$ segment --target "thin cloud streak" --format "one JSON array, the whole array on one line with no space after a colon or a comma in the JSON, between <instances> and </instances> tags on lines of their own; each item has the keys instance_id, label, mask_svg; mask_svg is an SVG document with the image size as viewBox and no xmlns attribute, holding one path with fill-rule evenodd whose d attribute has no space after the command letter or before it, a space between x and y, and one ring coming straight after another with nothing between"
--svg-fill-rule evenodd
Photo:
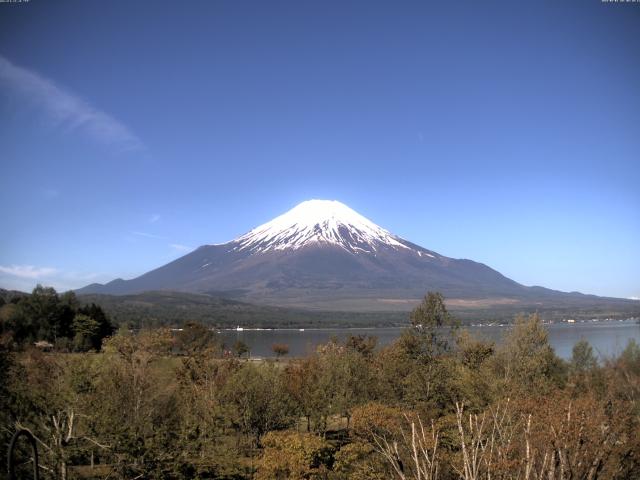
<instances>
[{"instance_id":1,"label":"thin cloud streak","mask_svg":"<svg viewBox=\"0 0 640 480\"><path fill-rule=\"evenodd\" d=\"M180 252L190 252L194 250L194 249L195 248L180 244L170 244L169 246L175 250L179 251Z\"/></svg>"},{"instance_id":2,"label":"thin cloud streak","mask_svg":"<svg viewBox=\"0 0 640 480\"><path fill-rule=\"evenodd\" d=\"M167 237L160 236L144 232L135 231L131 234L138 236L147 238L163 240L167 240Z\"/></svg>"},{"instance_id":3,"label":"thin cloud streak","mask_svg":"<svg viewBox=\"0 0 640 480\"><path fill-rule=\"evenodd\" d=\"M72 93L66 91L51 81L30 70L15 65L0 54L0 86L6 91L15 92L43 111L56 126L64 127L71 131L76 130L83 131L98 142L108 145L120 151L132 151L145 149L142 141L124 125L106 113L95 108L88 103Z\"/></svg>"},{"instance_id":4,"label":"thin cloud streak","mask_svg":"<svg viewBox=\"0 0 640 480\"><path fill-rule=\"evenodd\" d=\"M0 273L8 274L8 275L21 278L32 279L38 279L56 274L58 270L54 268L46 267L38 267L31 265L18 265L4 266L0 265Z\"/></svg>"},{"instance_id":5,"label":"thin cloud streak","mask_svg":"<svg viewBox=\"0 0 640 480\"><path fill-rule=\"evenodd\" d=\"M90 282L97 281L105 282L113 278L112 274L76 271L67 271L55 268L43 267L38 267L30 265L13 265L9 266L0 266L0 288L29 292L38 284L54 287L59 292L75 289L85 286Z\"/></svg>"}]
</instances>

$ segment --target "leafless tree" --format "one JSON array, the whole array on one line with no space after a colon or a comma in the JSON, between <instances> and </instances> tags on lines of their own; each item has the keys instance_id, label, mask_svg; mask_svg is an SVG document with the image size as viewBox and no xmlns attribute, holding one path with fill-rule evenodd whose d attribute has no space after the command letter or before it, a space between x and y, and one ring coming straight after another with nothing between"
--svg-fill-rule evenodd
<instances>
[{"instance_id":1,"label":"leafless tree","mask_svg":"<svg viewBox=\"0 0 640 480\"><path fill-rule=\"evenodd\" d=\"M432 421L430 428L425 428L419 416L414 420L405 414L405 418L410 430L400 429L400 435L398 439L392 439L390 435L378 433L373 434L374 447L385 459L392 468L395 478L402 480L437 480L439 472L438 448L439 442L439 433Z\"/></svg>"}]
</instances>

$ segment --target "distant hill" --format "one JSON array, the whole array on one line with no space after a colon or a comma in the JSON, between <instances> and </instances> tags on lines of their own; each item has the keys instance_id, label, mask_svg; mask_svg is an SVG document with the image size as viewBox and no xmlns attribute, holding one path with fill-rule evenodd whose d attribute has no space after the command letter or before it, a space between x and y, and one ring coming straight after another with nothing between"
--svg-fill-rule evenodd
<instances>
[{"instance_id":1,"label":"distant hill","mask_svg":"<svg viewBox=\"0 0 640 480\"><path fill-rule=\"evenodd\" d=\"M333 327L392 326L408 324L407 314L403 312L390 313L326 312L254 305L215 296L177 292L156 291L130 295L104 295L98 294L78 295L79 300L84 303L95 303L101 306L113 320L120 324L128 324L135 327L156 326L180 326L189 320L225 328L233 328L237 326L270 328Z\"/></svg>"},{"instance_id":2,"label":"distant hill","mask_svg":"<svg viewBox=\"0 0 640 480\"><path fill-rule=\"evenodd\" d=\"M380 227L343 204L333 201L313 200L302 203L284 214L228 243L204 246L170 263L131 280L117 279L104 285L92 283L76 292L81 294L131 295L149 291L179 291L234 299L254 305L235 309L245 311L255 311L257 305L271 305L296 309L349 312L389 312L408 311L416 305L427 291L439 291L448 299L451 306L463 312L539 310L571 313L576 312L640 315L640 302L557 291L541 287L521 285L487 266L471 260L449 258L405 240ZM231 305L216 305L220 311L230 311Z\"/></svg>"},{"instance_id":3,"label":"distant hill","mask_svg":"<svg viewBox=\"0 0 640 480\"><path fill-rule=\"evenodd\" d=\"M5 302L5 303L9 303L13 299L29 295L27 293L15 290L9 290L1 288L0 289L0 303Z\"/></svg>"},{"instance_id":4,"label":"distant hill","mask_svg":"<svg viewBox=\"0 0 640 480\"><path fill-rule=\"evenodd\" d=\"M101 306L113 320L120 324L128 324L137 328L147 326L181 326L187 321L195 321L223 328L246 327L278 328L383 327L408 325L409 317L407 312L360 312L320 311L255 305L209 295L159 291L128 295L78 295L79 300L84 303L95 303ZM634 310L620 311L619 306L603 304L596 308L577 308L573 305L557 306L550 308L541 308L535 305L526 306L507 304L496 306L473 303L462 305L456 302L449 302L450 311L464 323L493 322L511 322L517 313L539 312L545 320L608 318L628 318L634 315Z\"/></svg>"},{"instance_id":5,"label":"distant hill","mask_svg":"<svg viewBox=\"0 0 640 480\"><path fill-rule=\"evenodd\" d=\"M190 320L221 328L233 328L237 326L265 328L318 328L407 326L409 321L408 311L368 312L315 310L255 305L215 295L162 291L127 295L80 294L77 299L84 304L96 303L101 306L114 322L121 325L129 325L135 328L165 326L178 327ZM571 303L546 307L534 304L527 305L508 303L497 305L480 301L447 300L448 308L464 324L484 322L510 323L516 314L538 312L546 320L608 318L627 318L638 316L636 303L631 302L625 310L616 302L609 304L602 298L600 303L589 306L578 307ZM0 305L31 294L0 289Z\"/></svg>"}]
</instances>

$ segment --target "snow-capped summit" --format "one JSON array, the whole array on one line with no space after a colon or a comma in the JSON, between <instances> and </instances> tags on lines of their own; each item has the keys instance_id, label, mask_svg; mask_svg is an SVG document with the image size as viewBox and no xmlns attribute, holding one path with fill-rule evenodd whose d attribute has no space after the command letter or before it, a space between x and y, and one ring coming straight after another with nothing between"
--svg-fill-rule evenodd
<instances>
[{"instance_id":1,"label":"snow-capped summit","mask_svg":"<svg viewBox=\"0 0 640 480\"><path fill-rule=\"evenodd\" d=\"M324 244L335 245L353 253L365 252L373 253L383 246L398 249L410 249L399 238L374 223L339 201L323 200L309 200L301 203L282 215L252 230L233 241L237 245L233 250L255 252L265 252L291 249L296 250L312 244Z\"/></svg>"},{"instance_id":2,"label":"snow-capped summit","mask_svg":"<svg viewBox=\"0 0 640 480\"><path fill-rule=\"evenodd\" d=\"M204 245L178 259L130 280L116 280L104 285L92 284L78 293L127 294L160 290L167 290L211 294L270 305L304 307L324 310L333 309L380 311L409 308L428 291L438 291L447 297L465 300L494 299L502 306L504 302L541 301L549 297L564 303L566 294L520 285L487 266L470 260L449 258L392 234L338 201L310 200L301 203L287 212L233 240L222 244Z\"/></svg>"}]
</instances>

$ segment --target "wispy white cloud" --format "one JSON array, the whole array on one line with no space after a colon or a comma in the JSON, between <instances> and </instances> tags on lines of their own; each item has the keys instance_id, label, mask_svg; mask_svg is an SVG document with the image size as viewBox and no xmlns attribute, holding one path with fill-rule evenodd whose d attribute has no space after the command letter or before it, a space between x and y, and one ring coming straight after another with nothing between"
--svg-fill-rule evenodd
<instances>
[{"instance_id":1,"label":"wispy white cloud","mask_svg":"<svg viewBox=\"0 0 640 480\"><path fill-rule=\"evenodd\" d=\"M192 247L180 244L170 244L169 246L175 250L181 252L190 252L195 249Z\"/></svg>"},{"instance_id":2,"label":"wispy white cloud","mask_svg":"<svg viewBox=\"0 0 640 480\"><path fill-rule=\"evenodd\" d=\"M101 282L105 282L114 278L114 274L76 271L66 271L61 269L46 267L38 267L30 265L13 265L9 266L0 266L0 288L13 289L28 292L32 290L37 284L41 284L53 287L60 292L79 288L96 281Z\"/></svg>"},{"instance_id":3,"label":"wispy white cloud","mask_svg":"<svg viewBox=\"0 0 640 480\"><path fill-rule=\"evenodd\" d=\"M83 131L95 140L108 145L121 151L143 150L144 146L140 139L123 124L106 113L91 106L88 102L58 86L53 82L28 69L17 66L4 57L0 55L0 85L2 91L16 93L44 112L47 117L56 125L72 130L78 130Z\"/></svg>"},{"instance_id":4,"label":"wispy white cloud","mask_svg":"<svg viewBox=\"0 0 640 480\"><path fill-rule=\"evenodd\" d=\"M633 300L640 300L640 297L636 296L630 296L632 297L628 297L628 299Z\"/></svg>"},{"instance_id":5,"label":"wispy white cloud","mask_svg":"<svg viewBox=\"0 0 640 480\"><path fill-rule=\"evenodd\" d=\"M11 276L28 279L39 279L56 274L58 270L54 268L46 267L38 267L30 265L18 265L4 266L0 265L0 272Z\"/></svg>"},{"instance_id":6,"label":"wispy white cloud","mask_svg":"<svg viewBox=\"0 0 640 480\"><path fill-rule=\"evenodd\" d=\"M154 214L149 217L149 223L154 223L158 222L161 218L161 215L159 214Z\"/></svg>"},{"instance_id":7,"label":"wispy white cloud","mask_svg":"<svg viewBox=\"0 0 640 480\"><path fill-rule=\"evenodd\" d=\"M145 232L135 231L131 233L137 236L154 239L167 240L167 237L160 236L153 234L147 233Z\"/></svg>"},{"instance_id":8,"label":"wispy white cloud","mask_svg":"<svg viewBox=\"0 0 640 480\"><path fill-rule=\"evenodd\" d=\"M130 233L135 236L140 237L156 240L161 240L170 241L170 238L158 235L140 231L134 231ZM194 247L193 247L178 243L169 243L168 246L172 249L178 252L190 252L194 250ZM149 218L150 223L155 215Z\"/></svg>"}]
</instances>

